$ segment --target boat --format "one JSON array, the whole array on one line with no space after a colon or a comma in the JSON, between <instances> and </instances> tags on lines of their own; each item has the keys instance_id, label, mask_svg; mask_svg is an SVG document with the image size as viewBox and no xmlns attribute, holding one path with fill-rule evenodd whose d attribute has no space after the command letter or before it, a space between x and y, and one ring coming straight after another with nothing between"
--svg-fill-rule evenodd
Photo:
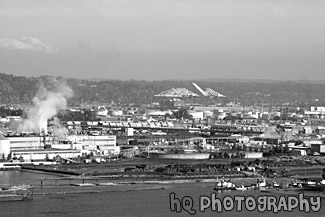
<instances>
[{"instance_id":1,"label":"boat","mask_svg":"<svg viewBox=\"0 0 325 217\"><path fill-rule=\"evenodd\" d=\"M325 169L323 169L321 176L321 178L316 177L312 178L305 178L301 179L302 181L301 185L303 190L309 190L313 191L324 192L325 190Z\"/></svg>"},{"instance_id":2,"label":"boat","mask_svg":"<svg viewBox=\"0 0 325 217\"><path fill-rule=\"evenodd\" d=\"M244 190L248 190L248 187L243 186L245 185L241 185L234 188L237 190L242 190L243 191Z\"/></svg>"},{"instance_id":3,"label":"boat","mask_svg":"<svg viewBox=\"0 0 325 217\"><path fill-rule=\"evenodd\" d=\"M222 179L223 180L218 180L215 184L214 190L235 190L235 185L228 180Z\"/></svg>"},{"instance_id":4,"label":"boat","mask_svg":"<svg viewBox=\"0 0 325 217\"><path fill-rule=\"evenodd\" d=\"M325 189L325 181L321 180L322 181L308 180L306 182L302 183L302 189L305 190L318 191L323 192Z\"/></svg>"},{"instance_id":5,"label":"boat","mask_svg":"<svg viewBox=\"0 0 325 217\"><path fill-rule=\"evenodd\" d=\"M93 183L74 183L76 184L71 184L72 186L83 187L93 187L97 185Z\"/></svg>"},{"instance_id":6,"label":"boat","mask_svg":"<svg viewBox=\"0 0 325 217\"><path fill-rule=\"evenodd\" d=\"M273 183L273 188L280 188L280 186L275 180Z\"/></svg>"},{"instance_id":7,"label":"boat","mask_svg":"<svg viewBox=\"0 0 325 217\"><path fill-rule=\"evenodd\" d=\"M267 186L264 176L262 179L258 179L257 182L257 187L266 187Z\"/></svg>"},{"instance_id":8,"label":"boat","mask_svg":"<svg viewBox=\"0 0 325 217\"><path fill-rule=\"evenodd\" d=\"M24 184L16 186L15 186L8 188L0 188L0 202L5 201L20 201L28 199L32 199L33 195L33 186Z\"/></svg>"},{"instance_id":9,"label":"boat","mask_svg":"<svg viewBox=\"0 0 325 217\"><path fill-rule=\"evenodd\" d=\"M263 193L271 193L272 191L273 190L263 187L261 189L260 187L260 192Z\"/></svg>"},{"instance_id":10,"label":"boat","mask_svg":"<svg viewBox=\"0 0 325 217\"><path fill-rule=\"evenodd\" d=\"M289 187L298 188L302 188L302 183L297 181L298 180L292 180L291 184L289 184Z\"/></svg>"}]
</instances>

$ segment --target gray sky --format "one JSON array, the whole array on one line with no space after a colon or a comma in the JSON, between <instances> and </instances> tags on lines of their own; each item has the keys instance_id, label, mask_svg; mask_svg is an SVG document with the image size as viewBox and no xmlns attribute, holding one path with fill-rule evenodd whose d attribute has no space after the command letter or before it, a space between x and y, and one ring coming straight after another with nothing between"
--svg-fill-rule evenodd
<instances>
[{"instance_id":1,"label":"gray sky","mask_svg":"<svg viewBox=\"0 0 325 217\"><path fill-rule=\"evenodd\" d=\"M231 78L325 80L325 1L317 0L148 0L0 0L0 72L21 75L36 76L45 74L84 78L145 79L184 79Z\"/></svg>"}]
</instances>

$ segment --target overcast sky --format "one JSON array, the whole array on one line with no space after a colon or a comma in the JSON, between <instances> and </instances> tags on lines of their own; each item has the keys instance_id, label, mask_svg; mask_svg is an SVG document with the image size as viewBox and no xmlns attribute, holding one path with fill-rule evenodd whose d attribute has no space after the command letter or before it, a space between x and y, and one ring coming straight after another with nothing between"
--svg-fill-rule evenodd
<instances>
[{"instance_id":1,"label":"overcast sky","mask_svg":"<svg viewBox=\"0 0 325 217\"><path fill-rule=\"evenodd\" d=\"M166 79L194 79L227 78L325 80L325 1L318 0L148 0L9 0L0 0L0 72L21 75L36 76L45 74L84 78L143 79L149 80Z\"/></svg>"}]
</instances>

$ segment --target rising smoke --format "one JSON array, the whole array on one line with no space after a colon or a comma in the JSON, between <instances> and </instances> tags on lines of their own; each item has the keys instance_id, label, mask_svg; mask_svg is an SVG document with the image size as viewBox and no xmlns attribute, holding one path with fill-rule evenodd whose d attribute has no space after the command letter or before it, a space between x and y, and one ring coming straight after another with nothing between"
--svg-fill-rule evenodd
<instances>
[{"instance_id":1,"label":"rising smoke","mask_svg":"<svg viewBox=\"0 0 325 217\"><path fill-rule=\"evenodd\" d=\"M25 111L27 118L22 120L18 125L17 132L33 132L40 133L42 132L47 133L48 131L47 126L48 120L53 118L58 114L60 110L66 109L67 105L67 100L73 96L73 92L71 88L64 82L58 81L52 81L53 88L49 89L46 88L42 82L33 100L33 105ZM66 132L66 129L60 125L59 121L55 118L54 124L54 128L57 133L62 132Z\"/></svg>"}]
</instances>

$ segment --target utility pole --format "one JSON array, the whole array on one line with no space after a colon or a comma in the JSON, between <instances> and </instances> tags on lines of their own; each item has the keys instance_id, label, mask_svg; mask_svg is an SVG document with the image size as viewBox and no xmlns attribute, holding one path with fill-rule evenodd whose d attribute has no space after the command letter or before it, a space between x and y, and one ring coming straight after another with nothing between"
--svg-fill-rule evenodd
<instances>
[{"instance_id":1,"label":"utility pole","mask_svg":"<svg viewBox=\"0 0 325 217\"><path fill-rule=\"evenodd\" d=\"M177 149L178 157L178 172L180 175L180 154L179 151L180 153L179 146L179 142L176 138Z\"/></svg>"}]
</instances>

